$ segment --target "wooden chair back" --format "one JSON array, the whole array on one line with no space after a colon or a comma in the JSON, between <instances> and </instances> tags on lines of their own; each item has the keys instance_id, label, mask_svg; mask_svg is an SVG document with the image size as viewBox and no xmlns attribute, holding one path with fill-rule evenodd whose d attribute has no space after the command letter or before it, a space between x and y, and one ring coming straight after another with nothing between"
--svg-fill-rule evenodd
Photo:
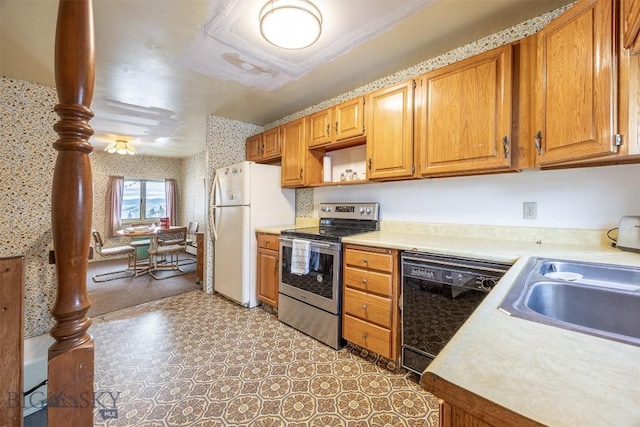
<instances>
[{"instance_id":1,"label":"wooden chair back","mask_svg":"<svg viewBox=\"0 0 640 427\"><path fill-rule=\"evenodd\" d=\"M103 240L99 232L95 230L92 230L92 234L94 242L95 249L98 254L101 254L101 251L104 245Z\"/></svg>"},{"instance_id":2,"label":"wooden chair back","mask_svg":"<svg viewBox=\"0 0 640 427\"><path fill-rule=\"evenodd\" d=\"M187 235L192 236L198 231L199 227L199 223L194 221L191 221L189 224L187 231Z\"/></svg>"},{"instance_id":3,"label":"wooden chair back","mask_svg":"<svg viewBox=\"0 0 640 427\"><path fill-rule=\"evenodd\" d=\"M158 229L156 232L155 239L158 246L178 245L182 246L186 246L187 231L187 227L177 227L179 228L162 229Z\"/></svg>"}]
</instances>

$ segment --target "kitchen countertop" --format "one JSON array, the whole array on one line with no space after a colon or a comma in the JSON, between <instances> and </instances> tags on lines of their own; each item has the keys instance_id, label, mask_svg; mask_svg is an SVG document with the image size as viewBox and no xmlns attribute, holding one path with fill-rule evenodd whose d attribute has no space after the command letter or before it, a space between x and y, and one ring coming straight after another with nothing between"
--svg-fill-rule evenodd
<instances>
[{"instance_id":1,"label":"kitchen countertop","mask_svg":"<svg viewBox=\"0 0 640 427\"><path fill-rule=\"evenodd\" d=\"M640 426L640 347L630 345L508 316L497 309L530 256L545 257L636 266L640 266L640 255L602 246L567 244L553 244L459 236L435 235L412 232L385 230L343 238L344 243L410 250L515 263L468 320L426 370L448 381L530 419L549 426Z\"/></svg>"},{"instance_id":2,"label":"kitchen countertop","mask_svg":"<svg viewBox=\"0 0 640 427\"><path fill-rule=\"evenodd\" d=\"M272 234L276 234L279 235L284 230L296 228L296 226L294 225L289 224L289 225L276 226L272 227L259 227L255 229L256 232Z\"/></svg>"},{"instance_id":3,"label":"kitchen countertop","mask_svg":"<svg viewBox=\"0 0 640 427\"><path fill-rule=\"evenodd\" d=\"M255 232L267 233L281 235L281 231L289 229L310 227L317 226L319 222L319 218L309 218L299 217L295 219L295 224L281 225L277 226L261 227L256 227Z\"/></svg>"}]
</instances>

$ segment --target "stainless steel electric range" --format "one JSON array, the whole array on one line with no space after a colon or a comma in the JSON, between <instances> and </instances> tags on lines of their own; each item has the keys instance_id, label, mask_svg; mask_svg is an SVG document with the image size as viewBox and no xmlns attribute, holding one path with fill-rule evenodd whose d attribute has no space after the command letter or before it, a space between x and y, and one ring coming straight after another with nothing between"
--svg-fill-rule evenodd
<instances>
[{"instance_id":1,"label":"stainless steel electric range","mask_svg":"<svg viewBox=\"0 0 640 427\"><path fill-rule=\"evenodd\" d=\"M316 227L282 230L280 240L279 297L278 304L278 318L283 322L303 332L336 349L344 345L341 328L342 237L379 230L379 203L321 203L319 212L320 224Z\"/></svg>"}]
</instances>

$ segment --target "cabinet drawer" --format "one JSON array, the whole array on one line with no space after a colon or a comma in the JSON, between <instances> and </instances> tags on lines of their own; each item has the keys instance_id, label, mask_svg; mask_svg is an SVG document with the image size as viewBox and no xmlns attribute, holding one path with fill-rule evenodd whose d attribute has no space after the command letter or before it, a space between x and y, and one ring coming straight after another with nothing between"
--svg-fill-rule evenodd
<instances>
[{"instance_id":1,"label":"cabinet drawer","mask_svg":"<svg viewBox=\"0 0 640 427\"><path fill-rule=\"evenodd\" d=\"M376 324L386 328L391 328L391 313L392 315L391 299L373 295L347 288L345 288L344 301L345 313Z\"/></svg>"},{"instance_id":2,"label":"cabinet drawer","mask_svg":"<svg viewBox=\"0 0 640 427\"><path fill-rule=\"evenodd\" d=\"M344 273L344 283L346 287L358 289L363 291L370 292L384 296L392 296L392 279L391 275L385 273L381 273L354 268L350 267L346 267Z\"/></svg>"},{"instance_id":3,"label":"cabinet drawer","mask_svg":"<svg viewBox=\"0 0 640 427\"><path fill-rule=\"evenodd\" d=\"M258 247L260 247L275 250L279 250L279 236L274 234L270 234L258 233Z\"/></svg>"},{"instance_id":4,"label":"cabinet drawer","mask_svg":"<svg viewBox=\"0 0 640 427\"><path fill-rule=\"evenodd\" d=\"M393 271L392 255L387 253L380 253L356 250L354 249L346 249L345 256L346 264L363 268L371 269L380 271L391 272Z\"/></svg>"},{"instance_id":5,"label":"cabinet drawer","mask_svg":"<svg viewBox=\"0 0 640 427\"><path fill-rule=\"evenodd\" d=\"M380 327L360 320L345 314L343 321L343 338L359 346L367 349L387 358L391 359L391 334L389 330Z\"/></svg>"}]
</instances>

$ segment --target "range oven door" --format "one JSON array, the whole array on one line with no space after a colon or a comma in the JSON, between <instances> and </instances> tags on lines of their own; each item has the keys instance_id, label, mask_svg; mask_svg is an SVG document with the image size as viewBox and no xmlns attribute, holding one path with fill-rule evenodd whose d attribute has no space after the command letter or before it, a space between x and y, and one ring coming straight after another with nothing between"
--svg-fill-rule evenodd
<instances>
[{"instance_id":1,"label":"range oven door","mask_svg":"<svg viewBox=\"0 0 640 427\"><path fill-rule=\"evenodd\" d=\"M300 275L291 273L291 265L293 238L280 237L280 244L279 292L292 298L336 315L340 315L340 300L341 254L341 243L336 243L310 240L309 273Z\"/></svg>"}]
</instances>

